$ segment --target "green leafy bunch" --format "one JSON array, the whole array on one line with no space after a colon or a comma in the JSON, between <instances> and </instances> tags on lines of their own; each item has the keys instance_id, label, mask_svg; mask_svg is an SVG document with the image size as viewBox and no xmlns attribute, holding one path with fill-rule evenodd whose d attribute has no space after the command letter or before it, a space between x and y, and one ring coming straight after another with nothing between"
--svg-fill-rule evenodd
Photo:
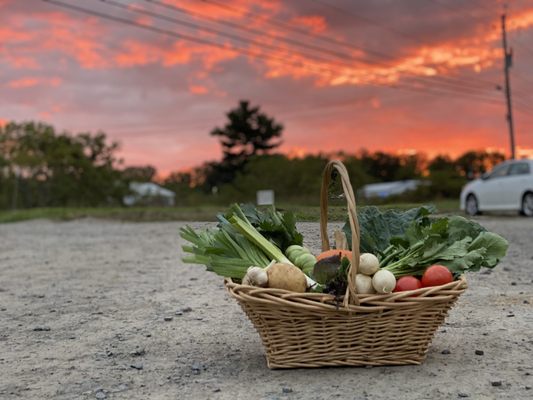
<instances>
[{"instance_id":1,"label":"green leafy bunch","mask_svg":"<svg viewBox=\"0 0 533 400\"><path fill-rule=\"evenodd\" d=\"M380 267L393 272L396 277L407 275L422 275L427 266L435 264L445 265L456 275L469 271L478 271L481 267L494 268L505 255L508 247L507 240L493 232L488 231L478 223L459 216L443 217L435 217L431 215L434 209L430 207L418 207L406 211L394 210L382 211L375 207L366 207L359 210L358 217L360 228L360 251L375 254L380 260ZM346 223L343 229L351 242L351 227Z\"/></svg>"}]
</instances>

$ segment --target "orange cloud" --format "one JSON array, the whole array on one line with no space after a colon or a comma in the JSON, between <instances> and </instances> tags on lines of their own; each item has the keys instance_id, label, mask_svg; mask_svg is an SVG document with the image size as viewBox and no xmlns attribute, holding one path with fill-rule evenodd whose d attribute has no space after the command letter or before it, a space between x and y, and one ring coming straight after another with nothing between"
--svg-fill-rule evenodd
<instances>
[{"instance_id":1,"label":"orange cloud","mask_svg":"<svg viewBox=\"0 0 533 400\"><path fill-rule=\"evenodd\" d=\"M7 87L18 89L23 88L27 88L37 86L48 86L55 87L61 84L62 80L57 77L49 78L25 77L15 80L13 80L7 83Z\"/></svg>"},{"instance_id":2,"label":"orange cloud","mask_svg":"<svg viewBox=\"0 0 533 400\"><path fill-rule=\"evenodd\" d=\"M109 56L110 50L106 48L102 40L106 35L106 30L95 18L74 19L61 12L44 12L46 13L16 14L8 17L8 28L0 28L0 41L4 46L0 57L5 58L14 67L35 69L39 67L36 60L41 55L55 52L74 58L83 68L103 68L109 64L105 61Z\"/></svg>"},{"instance_id":3,"label":"orange cloud","mask_svg":"<svg viewBox=\"0 0 533 400\"><path fill-rule=\"evenodd\" d=\"M392 61L387 65L361 63L353 60L362 55L360 50L343 50L347 55L345 61L320 61L302 54L302 49L283 41L291 33L268 26L268 18L276 15L284 5L279 1L254 3L244 0L235 0L222 7L208 1L182 0L164 0L166 3L214 18L237 20L251 24L254 28L281 39L277 40L259 35L249 35L249 39L257 42L246 45L238 44L257 55L248 57L249 62L261 69L264 77L271 78L290 77L294 79L312 78L317 86L331 86L381 84L386 85L396 83L406 76L428 76L445 75L458 68L470 68L476 71L492 66L496 60L501 60L501 50L493 45L499 39L499 32L488 28L477 35L413 49L410 54ZM168 40L150 43L132 39L127 39L118 45L118 50L109 48L103 39L110 36L115 26L91 17L73 18L61 11L27 15L16 15L10 18L8 26L0 27L0 43L8 43L7 50L2 55L11 65L21 68L39 68L34 57L42 53L54 51L74 59L84 68L128 68L141 65L156 64L168 67L200 60L205 70L209 71L222 62L240 56L229 42L220 48L177 40L168 46ZM294 16L290 22L307 28L314 33L323 32L328 27L325 18L319 15ZM533 9L515 12L509 20L510 30L524 29L533 26ZM154 24L152 18L136 15L136 21L146 25ZM249 18L249 11L256 12L258 7L262 10L265 18ZM217 36L198 31L197 35L214 40ZM259 43L275 45L279 50L264 49ZM30 18L33 28L27 28ZM157 12L164 13L160 7Z\"/></svg>"},{"instance_id":4,"label":"orange cloud","mask_svg":"<svg viewBox=\"0 0 533 400\"><path fill-rule=\"evenodd\" d=\"M190 86L189 87L189 92L195 94L202 95L208 93L208 89L204 86L198 85L192 85Z\"/></svg>"},{"instance_id":5,"label":"orange cloud","mask_svg":"<svg viewBox=\"0 0 533 400\"><path fill-rule=\"evenodd\" d=\"M191 44L185 41L175 41L171 46L163 47L162 45L146 43L133 40L127 40L122 44L122 48L114 55L113 59L117 67L132 67L156 63L166 67L170 67L181 64L186 64L190 62L194 59L200 60L207 71L211 69L217 64L222 61L235 58L239 55L230 47L226 48L215 48L205 45L199 45Z\"/></svg>"},{"instance_id":6,"label":"orange cloud","mask_svg":"<svg viewBox=\"0 0 533 400\"><path fill-rule=\"evenodd\" d=\"M0 43L11 43L15 42L18 43L28 41L32 39L32 35L28 32L24 31L20 31L17 29L12 29L8 27L2 26L4 27L0 27Z\"/></svg>"},{"instance_id":7,"label":"orange cloud","mask_svg":"<svg viewBox=\"0 0 533 400\"><path fill-rule=\"evenodd\" d=\"M361 85L375 84L387 85L399 82L402 78L412 76L427 76L446 75L459 68L470 68L477 72L492 66L503 57L499 47L500 33L488 25L487 31L481 31L478 35L464 38L460 37L433 45L416 48L407 55L392 61L387 64L381 63L364 64L360 62L349 62L353 65L342 62L328 62L310 58L302 54L297 49L282 45L280 50L275 53L276 57L287 59L285 64L275 60L266 60L265 65L269 68L265 73L266 78L292 77L293 79L310 78L314 79L317 86ZM510 31L533 27L533 8L514 15L510 20ZM347 58L352 57L357 58L361 55L354 52L347 51Z\"/></svg>"},{"instance_id":8,"label":"orange cloud","mask_svg":"<svg viewBox=\"0 0 533 400\"><path fill-rule=\"evenodd\" d=\"M327 24L325 18L321 16L315 15L310 16L298 16L291 19L291 22L297 25L300 25L304 27L309 29L312 33L320 33L326 30Z\"/></svg>"},{"instance_id":9,"label":"orange cloud","mask_svg":"<svg viewBox=\"0 0 533 400\"><path fill-rule=\"evenodd\" d=\"M527 9L512 13L508 18L508 28L510 31L514 31L528 28L533 26L533 9Z\"/></svg>"},{"instance_id":10,"label":"orange cloud","mask_svg":"<svg viewBox=\"0 0 533 400\"><path fill-rule=\"evenodd\" d=\"M0 128L1 128L7 125L8 121L8 120L0 118Z\"/></svg>"},{"instance_id":11,"label":"orange cloud","mask_svg":"<svg viewBox=\"0 0 533 400\"><path fill-rule=\"evenodd\" d=\"M228 7L221 7L207 1L187 0L163 0L163 2L178 7L183 8L192 12L207 14L218 19L235 19L240 20L248 13L253 5L252 3L246 0L235 0L228 4ZM267 4L259 4L260 8L273 9ZM260 2L263 3L270 3L268 2Z\"/></svg>"},{"instance_id":12,"label":"orange cloud","mask_svg":"<svg viewBox=\"0 0 533 400\"><path fill-rule=\"evenodd\" d=\"M122 44L122 49L114 55L115 64L120 67L131 67L159 62L161 58L161 50L152 45L132 40L128 40Z\"/></svg>"}]
</instances>

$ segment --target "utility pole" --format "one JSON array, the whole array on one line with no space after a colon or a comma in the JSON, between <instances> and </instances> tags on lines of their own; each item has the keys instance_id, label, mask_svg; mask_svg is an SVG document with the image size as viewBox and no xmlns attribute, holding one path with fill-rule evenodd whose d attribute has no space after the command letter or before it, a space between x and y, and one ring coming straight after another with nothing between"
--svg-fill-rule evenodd
<instances>
[{"instance_id":1,"label":"utility pole","mask_svg":"<svg viewBox=\"0 0 533 400\"><path fill-rule=\"evenodd\" d=\"M507 47L506 30L506 15L505 13L501 15L502 41L504 57L505 90L506 99L507 103L507 113L506 118L508 122L509 128L510 137L511 155L511 159L515 159L515 150L514 129L512 113L511 94L509 71L512 65L512 47L509 51Z\"/></svg>"}]
</instances>

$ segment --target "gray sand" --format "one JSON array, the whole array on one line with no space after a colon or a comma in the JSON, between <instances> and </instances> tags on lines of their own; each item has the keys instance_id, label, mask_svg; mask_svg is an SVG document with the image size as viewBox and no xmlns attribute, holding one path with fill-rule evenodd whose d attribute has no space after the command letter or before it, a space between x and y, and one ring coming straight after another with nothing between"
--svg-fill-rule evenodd
<instances>
[{"instance_id":1,"label":"gray sand","mask_svg":"<svg viewBox=\"0 0 533 400\"><path fill-rule=\"evenodd\" d=\"M508 238L511 245L506 259L490 274L477 273L469 276L469 288L452 311L445 325L437 333L424 364L420 366L283 370L268 371L258 336L236 303L225 292L220 278L198 266L183 265L180 261L180 241L177 232L182 223L127 223L84 220L63 223L39 221L0 225L0 399L301 399L453 399L467 396L472 399L533 399L533 219L489 217L479 219L482 224ZM317 224L301 224L309 246L317 250L319 243Z\"/></svg>"}]
</instances>

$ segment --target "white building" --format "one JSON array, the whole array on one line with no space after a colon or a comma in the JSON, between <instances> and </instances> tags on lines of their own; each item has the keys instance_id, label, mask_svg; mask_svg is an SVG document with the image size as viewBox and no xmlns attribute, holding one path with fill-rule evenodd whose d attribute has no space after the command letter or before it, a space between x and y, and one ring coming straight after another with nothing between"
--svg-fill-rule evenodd
<instances>
[{"instance_id":1,"label":"white building","mask_svg":"<svg viewBox=\"0 0 533 400\"><path fill-rule=\"evenodd\" d=\"M131 182L129 186L131 194L124 196L123 201L126 206L143 205L150 205L175 206L175 193L156 184L149 182L143 183L135 182Z\"/></svg>"},{"instance_id":2,"label":"white building","mask_svg":"<svg viewBox=\"0 0 533 400\"><path fill-rule=\"evenodd\" d=\"M360 193L363 197L368 198L385 198L396 195L400 195L406 192L415 190L418 186L422 185L422 181L418 180L405 180L401 181L397 181L381 183L368 184L364 186L360 189Z\"/></svg>"}]
</instances>

